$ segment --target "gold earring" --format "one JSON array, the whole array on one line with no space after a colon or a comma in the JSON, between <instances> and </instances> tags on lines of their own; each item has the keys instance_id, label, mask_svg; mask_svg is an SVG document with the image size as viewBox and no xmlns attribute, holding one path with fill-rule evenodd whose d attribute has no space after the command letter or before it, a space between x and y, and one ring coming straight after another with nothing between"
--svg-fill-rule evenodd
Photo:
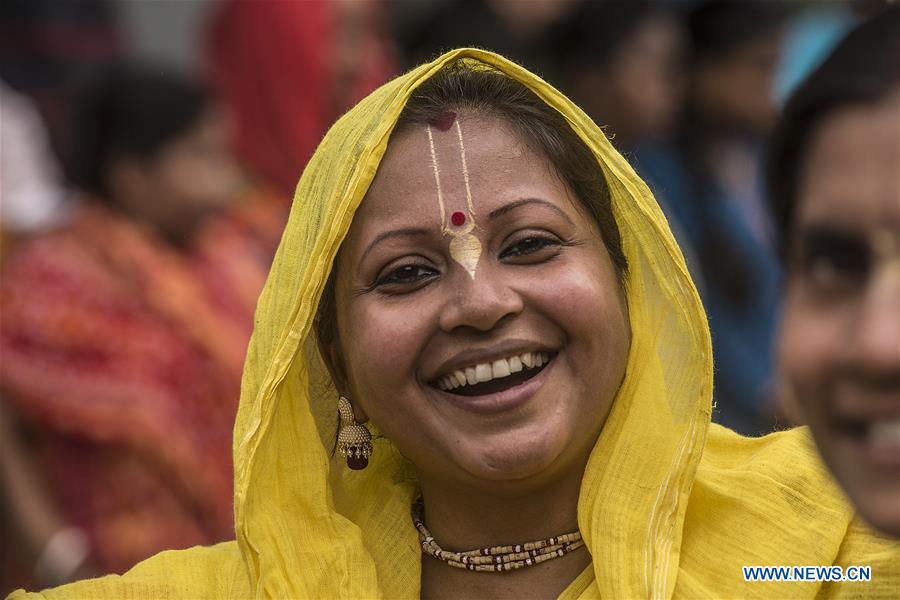
<instances>
[{"instance_id":1,"label":"gold earring","mask_svg":"<svg viewBox=\"0 0 900 600\"><path fill-rule=\"evenodd\" d=\"M349 469L360 470L367 467L369 458L373 451L370 432L364 425L356 422L351 403L346 397L340 396L338 406L340 421L340 427L338 437L338 450L346 459Z\"/></svg>"}]
</instances>

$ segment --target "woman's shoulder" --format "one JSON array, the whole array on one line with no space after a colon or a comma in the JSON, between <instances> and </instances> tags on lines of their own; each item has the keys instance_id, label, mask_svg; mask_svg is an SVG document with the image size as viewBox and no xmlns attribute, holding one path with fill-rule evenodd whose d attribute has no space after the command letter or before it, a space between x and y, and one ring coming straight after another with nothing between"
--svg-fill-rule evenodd
<instances>
[{"instance_id":1,"label":"woman's shoulder","mask_svg":"<svg viewBox=\"0 0 900 600\"><path fill-rule=\"evenodd\" d=\"M861 580L853 582L825 582L820 593L820 598L864 597L869 598L896 598L900 585L900 541L888 537L875 531L858 516L854 516L848 527L837 556L832 563L841 567L844 573L850 576L850 567L863 567L857 571Z\"/></svg>"},{"instance_id":2,"label":"woman's shoulder","mask_svg":"<svg viewBox=\"0 0 900 600\"><path fill-rule=\"evenodd\" d=\"M6 600L48 600L81 598L135 600L170 598L237 598L252 596L240 552L235 541L231 541L207 547L196 547L184 550L164 551L140 563L121 576L115 575L80 581L35 593L16 590Z\"/></svg>"},{"instance_id":3,"label":"woman's shoulder","mask_svg":"<svg viewBox=\"0 0 900 600\"><path fill-rule=\"evenodd\" d=\"M716 498L723 503L720 512L728 506L738 512L750 511L740 518L747 519L753 515L778 522L790 518L816 520L827 515L832 523L842 523L841 530L845 530L854 512L822 461L807 428L799 427L759 437L746 437L714 423L709 429L706 445L698 469L690 501Z\"/></svg>"},{"instance_id":4,"label":"woman's shoulder","mask_svg":"<svg viewBox=\"0 0 900 600\"><path fill-rule=\"evenodd\" d=\"M862 565L896 564L900 557L900 544L887 540L879 541L874 533L859 525L850 506L819 457L807 428L801 427L756 438L747 438L718 425L712 425L691 492L684 523L682 553L680 558L679 593L688 596L716 590L733 590L738 594L803 597L828 592L828 587L822 581L745 581L744 567ZM887 580L875 581L865 590L874 596L890 587ZM845 594L848 588L838 585Z\"/></svg>"},{"instance_id":5,"label":"woman's shoulder","mask_svg":"<svg viewBox=\"0 0 900 600\"><path fill-rule=\"evenodd\" d=\"M709 428L701 465L708 468L726 469L741 466L755 465L759 468L778 468L773 459L787 455L800 456L805 466L825 473L825 468L819 459L814 443L807 427L801 426L774 432L767 435L756 437L745 436L719 424L712 423Z\"/></svg>"}]
</instances>

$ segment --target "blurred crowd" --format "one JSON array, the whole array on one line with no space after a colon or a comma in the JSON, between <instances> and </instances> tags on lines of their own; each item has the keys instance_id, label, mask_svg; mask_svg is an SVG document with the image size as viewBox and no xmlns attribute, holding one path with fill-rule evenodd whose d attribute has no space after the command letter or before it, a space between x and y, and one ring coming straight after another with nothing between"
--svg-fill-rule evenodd
<instances>
[{"instance_id":1,"label":"blurred crowd","mask_svg":"<svg viewBox=\"0 0 900 600\"><path fill-rule=\"evenodd\" d=\"M231 436L244 353L252 328L254 306L278 243L302 168L330 124L348 108L393 75L452 47L473 45L497 51L534 70L577 102L597 122L653 189L681 246L708 313L716 360L714 419L750 436L794 424L790 404L782 401L772 354L781 272L763 170L766 144L784 98L855 22L880 8L880 2L729 0L303 0L289 1L223 0L213 3L196 44L199 68L187 71L135 60L120 18L121 3L107 0L5 0L0 7L0 425L0 593L19 587L36 588L98 573L119 572L163 549L232 539Z\"/></svg>"}]
</instances>

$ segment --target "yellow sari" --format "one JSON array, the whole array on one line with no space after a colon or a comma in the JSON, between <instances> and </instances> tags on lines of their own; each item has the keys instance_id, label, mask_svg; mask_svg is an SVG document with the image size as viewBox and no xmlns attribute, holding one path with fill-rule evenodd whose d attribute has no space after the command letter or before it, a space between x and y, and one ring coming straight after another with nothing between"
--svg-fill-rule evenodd
<instances>
[{"instance_id":1,"label":"yellow sari","mask_svg":"<svg viewBox=\"0 0 900 600\"><path fill-rule=\"evenodd\" d=\"M331 452L335 431L336 396L316 350L311 325L334 258L383 156L396 120L415 87L450 62L464 57L472 69L496 69L523 83L562 114L595 155L606 176L629 265L626 287L633 339L625 379L586 468L578 508L579 525L593 562L562 594L562 598L778 597L888 597L900 590L900 545L877 536L861 525L820 462L804 428L750 440L710 423L712 368L709 332L702 306L665 219L648 189L583 111L538 77L492 52L460 48L385 84L344 116L331 129L301 176L288 224L260 302L243 378L241 402L234 435L236 542L157 555L123 575L82 582L43 592L46 598L169 598L184 597L413 598L419 596L421 553L409 509L417 491L411 466L385 438L376 438L374 456L367 470L352 473ZM870 583L745 582L742 565L870 565Z\"/></svg>"}]
</instances>

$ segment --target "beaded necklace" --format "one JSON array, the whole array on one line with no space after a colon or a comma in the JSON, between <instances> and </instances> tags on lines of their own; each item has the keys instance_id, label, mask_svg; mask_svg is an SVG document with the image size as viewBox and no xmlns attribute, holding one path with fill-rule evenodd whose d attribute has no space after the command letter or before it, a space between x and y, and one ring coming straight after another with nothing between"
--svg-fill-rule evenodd
<instances>
[{"instance_id":1,"label":"beaded necklace","mask_svg":"<svg viewBox=\"0 0 900 600\"><path fill-rule=\"evenodd\" d=\"M584 545L581 535L578 531L522 544L487 547L461 552L448 551L441 548L435 541L430 531L425 525L422 518L424 507L420 499L412 506L412 518L418 532L423 552L454 567L472 571L491 572L509 571L539 564L545 561L560 557L579 548Z\"/></svg>"}]
</instances>

